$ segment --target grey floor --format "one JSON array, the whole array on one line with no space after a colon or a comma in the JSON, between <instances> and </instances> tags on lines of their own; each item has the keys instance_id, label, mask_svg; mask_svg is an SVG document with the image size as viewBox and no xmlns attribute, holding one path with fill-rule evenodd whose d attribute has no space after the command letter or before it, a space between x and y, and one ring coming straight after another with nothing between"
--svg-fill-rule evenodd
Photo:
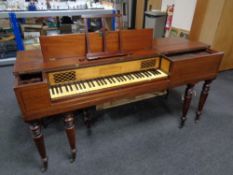
<instances>
[{"instance_id":1,"label":"grey floor","mask_svg":"<svg viewBox=\"0 0 233 175\"><path fill-rule=\"evenodd\" d=\"M54 121L46 120L51 123L44 131L46 145L49 158L49 169L45 174L51 174L62 175L66 174L73 175L148 175L158 174L163 175L233 175L233 71L222 73L212 85L210 93L205 109L202 120L197 124L194 123L194 115L198 100L198 96L194 96L188 116L188 120L185 127L181 131L178 127L181 110L181 96L185 87L174 89L170 92L170 96L167 100L161 97L135 103L99 112L94 115L94 123L92 129L88 131L83 124L81 117L77 117L77 126L76 131L77 135L78 153L76 163L70 164L68 160L69 154L69 149L63 127L62 117ZM12 67L0 67L0 115L1 119L0 126L0 175L12 175L16 174L29 175L43 174L39 171L40 160L27 125L21 119L20 112L12 89L13 85ZM199 96L201 85L198 84L195 89Z\"/></svg>"}]
</instances>

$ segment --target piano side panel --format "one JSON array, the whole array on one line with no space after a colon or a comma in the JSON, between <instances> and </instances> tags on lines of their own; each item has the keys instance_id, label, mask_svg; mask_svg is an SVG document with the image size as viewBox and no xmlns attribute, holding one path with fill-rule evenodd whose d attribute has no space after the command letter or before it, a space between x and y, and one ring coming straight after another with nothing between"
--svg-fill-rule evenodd
<instances>
[{"instance_id":1,"label":"piano side panel","mask_svg":"<svg viewBox=\"0 0 233 175\"><path fill-rule=\"evenodd\" d=\"M37 83L33 84L30 84L26 85L16 86L14 89L16 96L22 112L24 120L30 120L34 118L33 113L42 113L46 114L46 112L50 106L50 102L48 88L47 83Z\"/></svg>"},{"instance_id":2,"label":"piano side panel","mask_svg":"<svg viewBox=\"0 0 233 175\"><path fill-rule=\"evenodd\" d=\"M164 72L168 74L169 74L170 71L171 61L165 58L161 58L160 69Z\"/></svg>"},{"instance_id":3,"label":"piano side panel","mask_svg":"<svg viewBox=\"0 0 233 175\"><path fill-rule=\"evenodd\" d=\"M193 58L189 58L185 59L185 58L174 60L173 61L171 68L171 78L170 76L171 83L171 87L182 85L189 83L194 82L194 83L202 80L212 79L216 77L219 69L219 67L223 54L222 52L213 52L208 55Z\"/></svg>"}]
</instances>

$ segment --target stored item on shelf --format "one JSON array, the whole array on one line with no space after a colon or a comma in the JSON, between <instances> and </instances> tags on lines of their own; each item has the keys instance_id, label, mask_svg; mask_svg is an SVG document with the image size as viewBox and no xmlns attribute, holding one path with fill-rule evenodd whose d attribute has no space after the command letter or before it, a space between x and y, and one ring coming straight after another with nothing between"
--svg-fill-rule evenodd
<instances>
[{"instance_id":1,"label":"stored item on shelf","mask_svg":"<svg viewBox=\"0 0 233 175\"><path fill-rule=\"evenodd\" d=\"M10 41L0 42L0 59L3 59L12 57L16 57L16 53L17 49L16 44L14 40L8 40Z\"/></svg>"},{"instance_id":2,"label":"stored item on shelf","mask_svg":"<svg viewBox=\"0 0 233 175\"><path fill-rule=\"evenodd\" d=\"M51 36L58 35L61 33L60 30L47 30L46 33L47 36Z\"/></svg>"},{"instance_id":3,"label":"stored item on shelf","mask_svg":"<svg viewBox=\"0 0 233 175\"><path fill-rule=\"evenodd\" d=\"M67 34L72 33L72 28L71 24L63 24L59 27L61 34Z\"/></svg>"},{"instance_id":4,"label":"stored item on shelf","mask_svg":"<svg viewBox=\"0 0 233 175\"><path fill-rule=\"evenodd\" d=\"M9 19L0 19L0 29L6 30L7 29L11 28Z\"/></svg>"},{"instance_id":5,"label":"stored item on shelf","mask_svg":"<svg viewBox=\"0 0 233 175\"><path fill-rule=\"evenodd\" d=\"M12 40L14 40L15 36L14 35L10 33L11 34L0 34L0 42L4 42Z\"/></svg>"},{"instance_id":6,"label":"stored item on shelf","mask_svg":"<svg viewBox=\"0 0 233 175\"><path fill-rule=\"evenodd\" d=\"M33 44L25 45L25 49L28 50L35 50L40 49L40 44L38 43Z\"/></svg>"},{"instance_id":7,"label":"stored item on shelf","mask_svg":"<svg viewBox=\"0 0 233 175\"><path fill-rule=\"evenodd\" d=\"M0 1L0 11L6 10L7 8L7 2Z\"/></svg>"},{"instance_id":8,"label":"stored item on shelf","mask_svg":"<svg viewBox=\"0 0 233 175\"><path fill-rule=\"evenodd\" d=\"M38 38L40 37L40 32L24 32L24 38L25 40L29 39Z\"/></svg>"},{"instance_id":9,"label":"stored item on shelf","mask_svg":"<svg viewBox=\"0 0 233 175\"><path fill-rule=\"evenodd\" d=\"M21 29L22 31L31 30L42 30L43 25L41 24L21 24Z\"/></svg>"}]
</instances>

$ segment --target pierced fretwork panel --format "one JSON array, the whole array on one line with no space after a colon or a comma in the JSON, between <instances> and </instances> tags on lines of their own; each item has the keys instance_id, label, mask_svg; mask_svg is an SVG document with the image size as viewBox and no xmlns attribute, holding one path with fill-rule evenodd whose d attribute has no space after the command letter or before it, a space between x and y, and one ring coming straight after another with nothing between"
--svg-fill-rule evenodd
<instances>
[{"instance_id":1,"label":"pierced fretwork panel","mask_svg":"<svg viewBox=\"0 0 233 175\"><path fill-rule=\"evenodd\" d=\"M141 62L141 69L150 68L154 68L156 65L156 60L154 59L150 60L146 60Z\"/></svg>"},{"instance_id":2,"label":"pierced fretwork panel","mask_svg":"<svg viewBox=\"0 0 233 175\"><path fill-rule=\"evenodd\" d=\"M76 79L76 75L75 71L66 71L68 72L57 73L53 74L53 78L55 83L61 83L75 81Z\"/></svg>"}]
</instances>

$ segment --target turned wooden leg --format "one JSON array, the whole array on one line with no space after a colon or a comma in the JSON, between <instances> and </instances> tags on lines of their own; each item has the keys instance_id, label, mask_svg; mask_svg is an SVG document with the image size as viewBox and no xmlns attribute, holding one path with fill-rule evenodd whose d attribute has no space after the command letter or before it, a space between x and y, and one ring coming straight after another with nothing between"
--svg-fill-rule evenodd
<instances>
[{"instance_id":1,"label":"turned wooden leg","mask_svg":"<svg viewBox=\"0 0 233 175\"><path fill-rule=\"evenodd\" d=\"M48 158L46 154L45 143L44 145L44 140L41 130L41 124L39 122L35 122L30 124L30 128L32 132L32 136L37 148L39 153L41 157L42 163L42 167L41 171L43 172L47 170L48 166Z\"/></svg>"},{"instance_id":2,"label":"turned wooden leg","mask_svg":"<svg viewBox=\"0 0 233 175\"><path fill-rule=\"evenodd\" d=\"M88 110L83 110L83 116L84 124L85 124L87 128L91 128L91 119L90 114Z\"/></svg>"},{"instance_id":3,"label":"turned wooden leg","mask_svg":"<svg viewBox=\"0 0 233 175\"><path fill-rule=\"evenodd\" d=\"M74 116L73 114L69 113L70 114L66 114L64 118L65 128L68 140L71 150L71 162L74 162L76 158L76 147L75 132Z\"/></svg>"},{"instance_id":4,"label":"turned wooden leg","mask_svg":"<svg viewBox=\"0 0 233 175\"><path fill-rule=\"evenodd\" d=\"M200 116L202 113L206 100L207 99L210 87L210 85L213 80L206 80L203 85L202 91L200 97L199 102L198 109L196 113L196 117L195 119L196 121L200 119Z\"/></svg>"},{"instance_id":5,"label":"turned wooden leg","mask_svg":"<svg viewBox=\"0 0 233 175\"><path fill-rule=\"evenodd\" d=\"M170 91L168 88L166 91L165 99L168 99Z\"/></svg>"},{"instance_id":6,"label":"turned wooden leg","mask_svg":"<svg viewBox=\"0 0 233 175\"><path fill-rule=\"evenodd\" d=\"M182 128L183 127L187 118L187 113L189 109L192 98L194 84L188 84L186 88L185 93L183 105L183 109L182 114L180 128Z\"/></svg>"}]
</instances>

